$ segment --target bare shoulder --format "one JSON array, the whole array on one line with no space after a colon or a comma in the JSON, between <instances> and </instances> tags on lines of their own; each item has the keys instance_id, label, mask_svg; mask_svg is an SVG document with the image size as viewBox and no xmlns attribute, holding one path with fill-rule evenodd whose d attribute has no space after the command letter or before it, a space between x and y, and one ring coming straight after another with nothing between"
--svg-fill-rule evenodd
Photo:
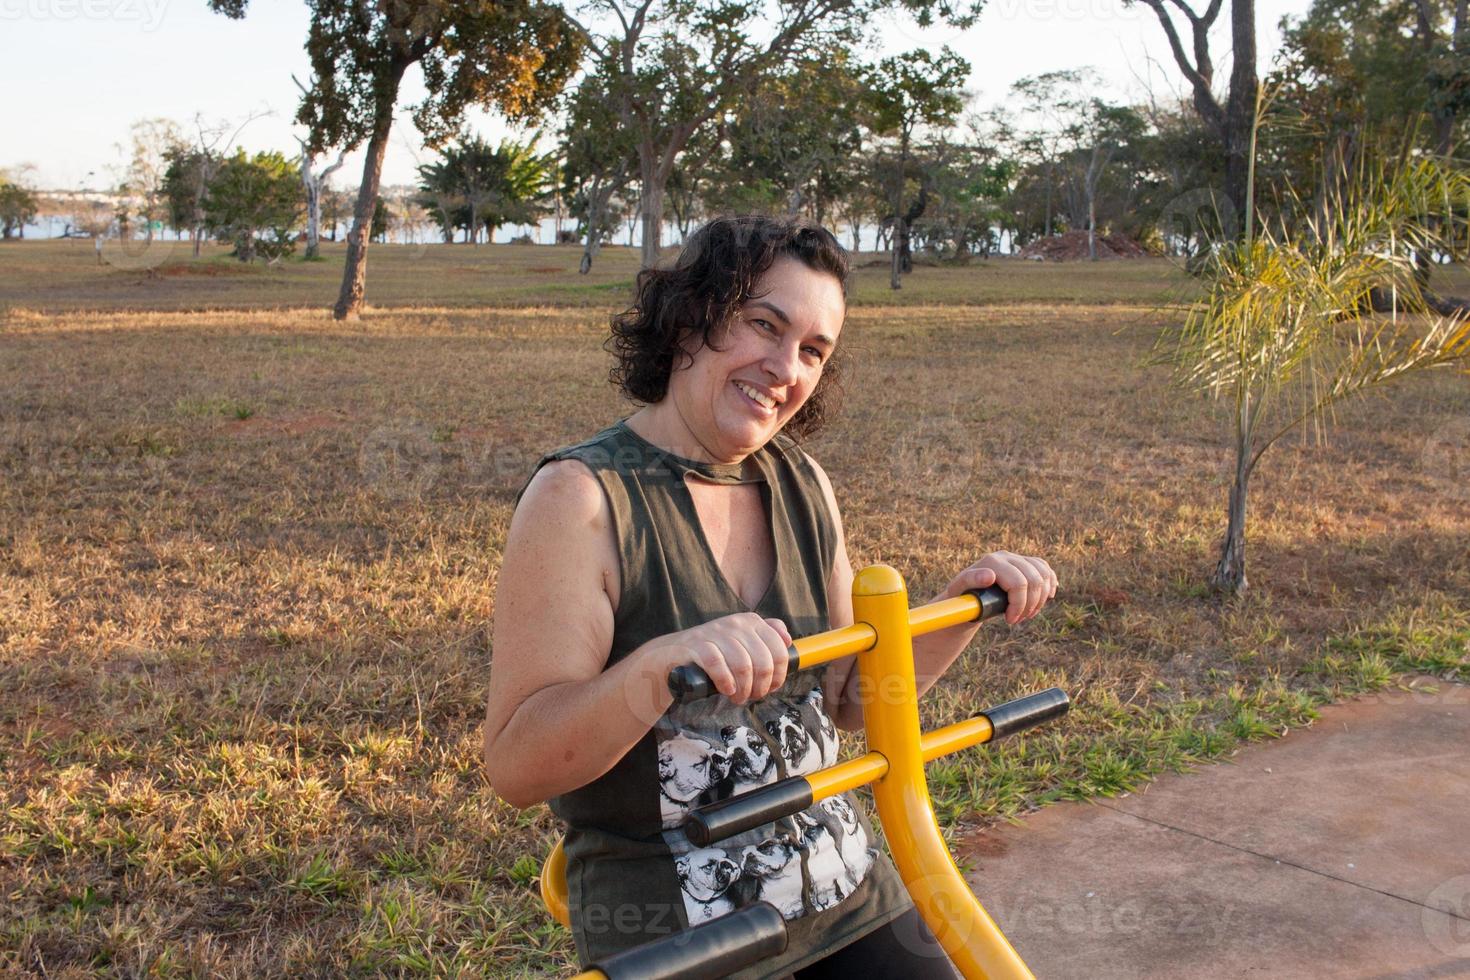
<instances>
[{"instance_id":1,"label":"bare shoulder","mask_svg":"<svg viewBox=\"0 0 1470 980\"><path fill-rule=\"evenodd\" d=\"M597 478L585 464L575 459L551 460L537 470L523 492L516 509L517 516L524 511L533 516L560 515L565 517L591 519L600 515L609 517L606 500Z\"/></svg>"},{"instance_id":2,"label":"bare shoulder","mask_svg":"<svg viewBox=\"0 0 1470 980\"><path fill-rule=\"evenodd\" d=\"M595 572L600 585L615 610L617 603L620 573L616 536L611 509L599 480L585 464L575 459L549 461L537 471L523 492L512 519L507 544L508 560L511 552L531 551L545 558L557 557L559 564L576 563Z\"/></svg>"}]
</instances>

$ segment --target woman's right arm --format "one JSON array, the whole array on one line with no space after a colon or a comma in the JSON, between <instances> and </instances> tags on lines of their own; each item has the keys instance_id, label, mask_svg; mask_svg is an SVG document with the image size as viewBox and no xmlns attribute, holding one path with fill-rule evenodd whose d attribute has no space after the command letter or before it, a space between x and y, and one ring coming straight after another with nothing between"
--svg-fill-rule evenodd
<instances>
[{"instance_id":1,"label":"woman's right arm","mask_svg":"<svg viewBox=\"0 0 1470 980\"><path fill-rule=\"evenodd\" d=\"M526 807L585 785L606 773L642 738L673 701L665 682L671 668L692 661L704 666L720 691L738 701L761 696L784 683L788 636L782 624L750 614L724 617L696 628L655 638L606 670L614 633L614 608L610 595L620 574L616 535L607 501L595 477L582 463L565 459L542 466L528 486L512 518L496 590L492 660L483 748L487 774L496 793L513 806Z\"/></svg>"}]
</instances>

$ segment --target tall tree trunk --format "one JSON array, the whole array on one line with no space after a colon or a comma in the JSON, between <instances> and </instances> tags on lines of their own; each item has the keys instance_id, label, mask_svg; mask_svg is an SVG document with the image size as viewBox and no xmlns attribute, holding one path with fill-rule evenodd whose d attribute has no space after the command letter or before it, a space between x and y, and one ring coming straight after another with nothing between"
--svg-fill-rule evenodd
<instances>
[{"instance_id":1,"label":"tall tree trunk","mask_svg":"<svg viewBox=\"0 0 1470 980\"><path fill-rule=\"evenodd\" d=\"M1088 244L1090 261L1096 262L1098 258L1096 243L1096 220L1095 195L1089 187L1088 202Z\"/></svg>"},{"instance_id":2,"label":"tall tree trunk","mask_svg":"<svg viewBox=\"0 0 1470 980\"><path fill-rule=\"evenodd\" d=\"M1225 190L1239 220L1243 221L1251 208L1247 198L1247 185L1250 166L1250 143L1254 122L1259 84L1256 71L1256 45L1255 0L1231 0L1232 66L1229 96L1225 108L1225 130L1224 139L1226 154ZM1242 225L1235 233L1244 234L1245 229Z\"/></svg>"},{"instance_id":3,"label":"tall tree trunk","mask_svg":"<svg viewBox=\"0 0 1470 980\"><path fill-rule=\"evenodd\" d=\"M347 249L343 278L338 298L333 310L334 320L355 320L359 318L364 301L367 266L367 253L373 216L380 185L381 171L391 125L391 109L377 120L365 154L364 171L354 209L352 225L346 237Z\"/></svg>"},{"instance_id":4,"label":"tall tree trunk","mask_svg":"<svg viewBox=\"0 0 1470 980\"><path fill-rule=\"evenodd\" d=\"M1248 485L1252 470L1249 400L1241 402L1237 411L1236 456L1235 476L1229 496L1227 528L1216 567L1210 579L1211 586L1217 591L1240 596L1244 594L1248 585L1245 568L1245 541Z\"/></svg>"},{"instance_id":5,"label":"tall tree trunk","mask_svg":"<svg viewBox=\"0 0 1470 980\"><path fill-rule=\"evenodd\" d=\"M642 223L640 265L645 268L655 265L659 257L665 192L669 169L663 165L663 155L659 154L657 146L646 140L639 147L639 165L640 187L638 217Z\"/></svg>"},{"instance_id":6,"label":"tall tree trunk","mask_svg":"<svg viewBox=\"0 0 1470 980\"><path fill-rule=\"evenodd\" d=\"M1045 202L1045 222L1042 234L1043 238L1048 237L1052 234L1053 222L1053 205L1052 201L1054 178L1053 168L1049 161L1048 166L1048 175Z\"/></svg>"},{"instance_id":7,"label":"tall tree trunk","mask_svg":"<svg viewBox=\"0 0 1470 980\"><path fill-rule=\"evenodd\" d=\"M384 92L379 95L373 131L365 155L363 175L354 208L353 223L347 236L347 252L341 289L332 313L335 320L355 320L359 318L364 301L369 239L381 182L381 172L388 142L399 84L407 65L403 64L393 66Z\"/></svg>"},{"instance_id":8,"label":"tall tree trunk","mask_svg":"<svg viewBox=\"0 0 1470 980\"><path fill-rule=\"evenodd\" d=\"M307 218L305 259L312 260L317 258L319 254L321 211L321 184L311 178L309 158L303 156L303 180L307 201Z\"/></svg>"},{"instance_id":9,"label":"tall tree trunk","mask_svg":"<svg viewBox=\"0 0 1470 980\"><path fill-rule=\"evenodd\" d=\"M897 227L902 220L901 214L895 213L893 219L893 225L892 244L890 250L891 261L890 266L890 290L898 290L902 289L901 276L901 267L902 263L899 246L900 235Z\"/></svg>"}]
</instances>

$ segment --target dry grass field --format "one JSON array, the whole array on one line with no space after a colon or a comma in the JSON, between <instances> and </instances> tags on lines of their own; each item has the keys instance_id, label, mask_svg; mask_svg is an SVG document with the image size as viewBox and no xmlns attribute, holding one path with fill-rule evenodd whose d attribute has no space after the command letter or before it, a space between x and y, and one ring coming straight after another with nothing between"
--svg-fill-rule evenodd
<instances>
[{"instance_id":1,"label":"dry grass field","mask_svg":"<svg viewBox=\"0 0 1470 980\"><path fill-rule=\"evenodd\" d=\"M594 287L563 273L529 283L516 262L575 262L572 250L497 248L378 265L368 290L381 307L357 325L336 324L320 309L269 309L329 298L337 262L247 274L126 280L95 266L63 267L65 243L0 248L0 804L0 973L46 976L557 975L571 964L569 936L540 909L535 882L555 829L544 807L519 813L492 798L478 762L495 582L513 496L542 451L582 438L626 411L606 387L602 329L632 270L609 259ZM1224 421L1207 403L1175 393L1143 359L1181 284L1165 263L1062 268L991 264L998 287L965 292L964 270L920 270L895 306L865 269L844 337L854 361L844 417L809 447L837 483L855 563L892 563L924 600L966 561L1000 547L1048 556L1063 586L1049 611L1022 627L989 626L924 707L930 725L1051 683L1073 693L1074 713L1048 730L931 766L931 784L950 832L1059 799L1121 792L1157 773L1228 755L1236 743L1307 723L1322 700L1390 684L1410 669L1470 680L1470 496L1464 452L1470 385L1451 373L1418 379L1343 411L1327 444L1294 441L1272 450L1255 481L1248 599L1223 603L1202 589L1223 524L1227 468ZM421 297L412 271L478 262L483 282Z\"/></svg>"},{"instance_id":2,"label":"dry grass field","mask_svg":"<svg viewBox=\"0 0 1470 980\"><path fill-rule=\"evenodd\" d=\"M344 245L323 242L322 261L286 260L275 266L242 264L229 257L227 247L210 243L196 261L187 242L132 243L126 250L116 241L105 242L100 266L90 239L0 243L0 306L43 311L193 310L330 307L341 281ZM587 277L576 274L581 253L578 247L373 245L369 253L369 302L377 307L574 306L606 310L628 296L638 267L638 250L616 246L605 247ZM1103 304L1168 302L1186 285L1174 260L1074 264L1060 275L1056 266L1002 258L958 267L925 268L899 292L889 290L887 253L858 255L854 305L984 304L1026 302Z\"/></svg>"}]
</instances>

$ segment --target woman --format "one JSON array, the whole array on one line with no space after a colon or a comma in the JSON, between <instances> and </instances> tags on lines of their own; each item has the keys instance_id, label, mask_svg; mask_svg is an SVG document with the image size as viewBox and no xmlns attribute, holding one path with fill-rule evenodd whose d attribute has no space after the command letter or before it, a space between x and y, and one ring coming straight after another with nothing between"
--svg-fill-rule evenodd
<instances>
[{"instance_id":1,"label":"woman","mask_svg":"<svg viewBox=\"0 0 1470 980\"><path fill-rule=\"evenodd\" d=\"M786 650L791 638L851 624L851 570L836 501L826 474L795 442L821 428L837 378L832 364L845 318L846 254L829 231L800 221L750 217L714 220L691 237L674 268L640 273L633 308L613 320L614 381L643 408L592 438L544 457L516 503L498 584L484 756L491 784L506 801L521 808L546 800L566 825L569 900L577 949L583 962L706 921L754 900L771 901L789 921L787 953L737 975L743 978L844 976L921 978L953 977L851 793L709 848L694 848L678 828L693 807L831 764L837 755L836 729L860 730L863 712L852 659L786 677ZM1028 619L1056 592L1056 576L1043 560L997 551L959 573L938 598L996 584L1008 591L1011 624ZM913 645L921 694L958 658L978 627L969 624L921 637ZM663 682L670 669L688 662L704 667L721 694L686 705L673 705Z\"/></svg>"}]
</instances>

